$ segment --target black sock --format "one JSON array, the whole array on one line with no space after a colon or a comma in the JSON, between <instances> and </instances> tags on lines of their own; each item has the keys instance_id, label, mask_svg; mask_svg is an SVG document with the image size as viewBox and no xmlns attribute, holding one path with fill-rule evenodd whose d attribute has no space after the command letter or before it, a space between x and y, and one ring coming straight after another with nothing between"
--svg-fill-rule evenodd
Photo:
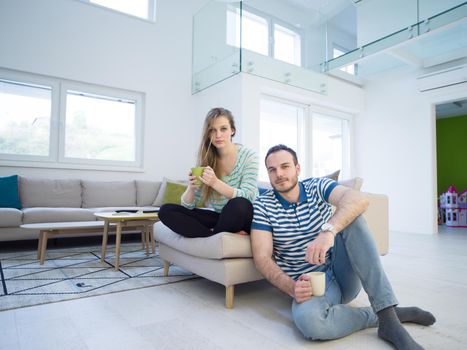
<instances>
[{"instance_id":1,"label":"black sock","mask_svg":"<svg viewBox=\"0 0 467 350\"><path fill-rule=\"evenodd\" d=\"M378 336L394 345L396 349L401 350L419 350L423 349L410 335L403 327L400 322L397 315L394 307L388 307L378 312L377 314L379 321Z\"/></svg>"},{"instance_id":2,"label":"black sock","mask_svg":"<svg viewBox=\"0 0 467 350\"><path fill-rule=\"evenodd\" d=\"M418 324L425 326L430 326L436 322L436 318L429 312L421 309L417 307L395 307L395 311L400 322L410 322Z\"/></svg>"}]
</instances>

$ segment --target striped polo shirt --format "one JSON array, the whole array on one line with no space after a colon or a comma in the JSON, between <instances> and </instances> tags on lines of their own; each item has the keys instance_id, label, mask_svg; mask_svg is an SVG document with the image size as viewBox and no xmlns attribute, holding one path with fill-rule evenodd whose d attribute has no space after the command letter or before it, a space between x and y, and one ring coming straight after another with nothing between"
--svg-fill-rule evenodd
<instances>
[{"instance_id":1,"label":"striped polo shirt","mask_svg":"<svg viewBox=\"0 0 467 350\"><path fill-rule=\"evenodd\" d=\"M234 188L234 193L233 198L238 197L243 197L253 202L258 195L258 187L257 183L258 179L258 171L259 167L258 162L258 158L255 152L241 145L237 145L237 159L234 168L230 174L220 178L223 182ZM219 195L216 191L204 206L212 208L219 213L229 200L229 198ZM182 201L182 205L187 208L192 209L201 202L202 191L200 189L195 192L195 197L193 203L186 203Z\"/></svg>"},{"instance_id":2,"label":"striped polo shirt","mask_svg":"<svg viewBox=\"0 0 467 350\"><path fill-rule=\"evenodd\" d=\"M262 230L271 232L273 237L273 256L278 266L294 280L303 274L314 270L318 267L305 261L307 247L317 236L321 231L321 226L328 221L332 214L332 207L328 200L331 192L338 183L328 178L310 178L299 183L300 193L298 203L290 203L274 190L269 190L257 198L254 204L254 215L252 229ZM329 250L325 259L329 259Z\"/></svg>"}]
</instances>

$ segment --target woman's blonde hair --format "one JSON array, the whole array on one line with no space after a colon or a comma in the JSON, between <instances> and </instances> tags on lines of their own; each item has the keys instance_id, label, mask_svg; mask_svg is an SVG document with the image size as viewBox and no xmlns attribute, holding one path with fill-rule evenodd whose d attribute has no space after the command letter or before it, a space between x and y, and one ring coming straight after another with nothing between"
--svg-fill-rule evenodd
<instances>
[{"instance_id":1,"label":"woman's blonde hair","mask_svg":"<svg viewBox=\"0 0 467 350\"><path fill-rule=\"evenodd\" d=\"M234 119L232 114L229 110L219 107L211 109L207 114L204 122L202 138L198 152L198 158L197 162L198 166L210 166L214 171L217 177L219 177L219 171L217 162L219 154L216 147L212 145L211 139L212 125L215 119L222 117L226 117L232 130L232 137L235 135L236 131ZM203 206L213 193L212 187L208 186L203 186L202 191L202 200Z\"/></svg>"}]
</instances>

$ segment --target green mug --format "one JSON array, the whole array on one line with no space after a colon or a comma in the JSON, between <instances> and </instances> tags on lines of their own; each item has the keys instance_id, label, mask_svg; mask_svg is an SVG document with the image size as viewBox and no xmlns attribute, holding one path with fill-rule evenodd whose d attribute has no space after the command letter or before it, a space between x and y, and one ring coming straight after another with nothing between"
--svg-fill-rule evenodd
<instances>
[{"instance_id":1,"label":"green mug","mask_svg":"<svg viewBox=\"0 0 467 350\"><path fill-rule=\"evenodd\" d=\"M199 178L203 175L204 169L204 167L194 167L192 168L191 169L192 175L197 177L195 181L196 186L197 185L201 185L203 184Z\"/></svg>"}]
</instances>

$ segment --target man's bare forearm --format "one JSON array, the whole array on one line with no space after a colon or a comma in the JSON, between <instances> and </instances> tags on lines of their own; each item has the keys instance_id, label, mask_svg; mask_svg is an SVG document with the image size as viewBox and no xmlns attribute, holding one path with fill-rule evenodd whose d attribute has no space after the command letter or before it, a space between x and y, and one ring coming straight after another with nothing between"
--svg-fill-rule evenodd
<instances>
[{"instance_id":1,"label":"man's bare forearm","mask_svg":"<svg viewBox=\"0 0 467 350\"><path fill-rule=\"evenodd\" d=\"M338 233L343 230L368 208L369 201L359 192L353 190L349 190L344 192L342 196L339 199L337 203L335 212L329 221L335 228Z\"/></svg>"},{"instance_id":2,"label":"man's bare forearm","mask_svg":"<svg viewBox=\"0 0 467 350\"><path fill-rule=\"evenodd\" d=\"M282 291L286 293L292 297L294 297L294 289L295 281L281 270L279 266L275 263L273 259L269 257L263 257L261 258L255 258L254 260L257 268L268 281L276 287Z\"/></svg>"}]
</instances>

